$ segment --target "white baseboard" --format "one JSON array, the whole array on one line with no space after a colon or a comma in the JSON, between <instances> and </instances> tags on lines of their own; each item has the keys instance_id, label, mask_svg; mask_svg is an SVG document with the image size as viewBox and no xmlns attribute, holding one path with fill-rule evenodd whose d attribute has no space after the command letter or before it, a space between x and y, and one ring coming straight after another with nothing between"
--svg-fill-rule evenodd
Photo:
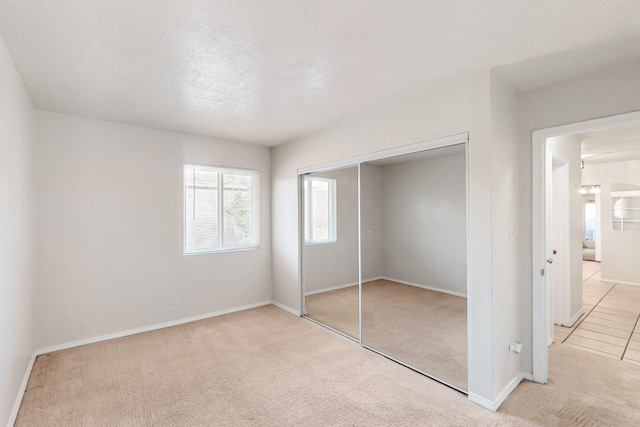
<instances>
[{"instance_id":1,"label":"white baseboard","mask_svg":"<svg viewBox=\"0 0 640 427\"><path fill-rule=\"evenodd\" d=\"M640 286L640 283L627 281L623 281L612 279L601 277L600 280L606 282L620 284L636 286Z\"/></svg>"},{"instance_id":2,"label":"white baseboard","mask_svg":"<svg viewBox=\"0 0 640 427\"><path fill-rule=\"evenodd\" d=\"M200 315L170 321L141 327L128 330L111 333L89 338L74 341L62 344L42 348L36 351L36 355L40 355L84 345L137 334L179 325L222 315L246 310L272 304L271 300L240 306Z\"/></svg>"},{"instance_id":3,"label":"white baseboard","mask_svg":"<svg viewBox=\"0 0 640 427\"><path fill-rule=\"evenodd\" d=\"M421 288L435 291L465 298L468 296L466 294L462 293L441 288L425 285L393 278L387 277L381 277L380 279L391 281L407 285Z\"/></svg>"},{"instance_id":4,"label":"white baseboard","mask_svg":"<svg viewBox=\"0 0 640 427\"><path fill-rule=\"evenodd\" d=\"M473 393L469 393L468 398L471 401L481 406L494 412L498 410L501 405L506 399L520 383L524 378L532 382L532 375L527 373L521 373L512 379L512 380L503 390L493 401L480 396Z\"/></svg>"},{"instance_id":5,"label":"white baseboard","mask_svg":"<svg viewBox=\"0 0 640 427\"><path fill-rule=\"evenodd\" d=\"M569 319L568 325L562 325L560 326L572 327L579 318L583 315L585 311L584 309L580 309L571 319Z\"/></svg>"},{"instance_id":6,"label":"white baseboard","mask_svg":"<svg viewBox=\"0 0 640 427\"><path fill-rule=\"evenodd\" d=\"M512 380L503 390L498 396L495 400L495 410L497 410L506 399L520 383L524 379L528 379L533 377L529 374L521 373L512 379Z\"/></svg>"},{"instance_id":7,"label":"white baseboard","mask_svg":"<svg viewBox=\"0 0 640 427\"><path fill-rule=\"evenodd\" d=\"M21 405L22 401L30 375L37 355L35 352L31 357L24 376L21 385L19 389L11 412L9 418L7 422L7 427L12 427L14 424L18 414L19 409Z\"/></svg>"},{"instance_id":8,"label":"white baseboard","mask_svg":"<svg viewBox=\"0 0 640 427\"><path fill-rule=\"evenodd\" d=\"M271 305L272 304L277 307L298 317L302 316L301 315L300 311L283 304L276 301L271 301Z\"/></svg>"},{"instance_id":9,"label":"white baseboard","mask_svg":"<svg viewBox=\"0 0 640 427\"><path fill-rule=\"evenodd\" d=\"M344 284L334 286L311 291L305 293L305 296L309 296L330 291L342 289L353 286L357 286L359 282L355 281L357 282L352 282ZM371 278L363 279L363 283L371 281L383 279L383 277L375 277Z\"/></svg>"},{"instance_id":10,"label":"white baseboard","mask_svg":"<svg viewBox=\"0 0 640 427\"><path fill-rule=\"evenodd\" d=\"M218 316L246 310L272 304L299 316L299 312L276 302L270 300L231 308L209 313L146 326L138 328L106 334L98 336L47 347L36 350L31 359L15 401L14 406L8 421L7 427L13 426L19 410L36 357L40 355L84 345L151 331L165 328Z\"/></svg>"},{"instance_id":11,"label":"white baseboard","mask_svg":"<svg viewBox=\"0 0 640 427\"><path fill-rule=\"evenodd\" d=\"M380 276L371 278L363 279L363 283L378 280L385 280L430 290L445 293L452 295L466 298L466 294L441 288L435 287L407 281L395 278L388 277L384 276ZM350 282L352 283L347 283L317 290L306 292L304 296L308 296L331 291L336 290L343 289L349 287L358 285L358 282Z\"/></svg>"},{"instance_id":12,"label":"white baseboard","mask_svg":"<svg viewBox=\"0 0 640 427\"><path fill-rule=\"evenodd\" d=\"M490 400L476 394L469 392L468 396L468 400L479 405L480 406L486 409L488 409L495 412L497 408L496 406L495 408L494 402Z\"/></svg>"},{"instance_id":13,"label":"white baseboard","mask_svg":"<svg viewBox=\"0 0 640 427\"><path fill-rule=\"evenodd\" d=\"M326 292L342 289L353 286L357 286L359 282L350 282L352 283L348 283L334 286L320 289L307 292L305 292L305 296L309 296Z\"/></svg>"}]
</instances>

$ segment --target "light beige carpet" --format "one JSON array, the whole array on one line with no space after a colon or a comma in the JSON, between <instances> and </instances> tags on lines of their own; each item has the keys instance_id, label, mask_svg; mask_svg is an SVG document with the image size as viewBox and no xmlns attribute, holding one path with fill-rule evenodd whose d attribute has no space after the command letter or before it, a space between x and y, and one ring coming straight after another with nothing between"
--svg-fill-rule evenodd
<instances>
[{"instance_id":1,"label":"light beige carpet","mask_svg":"<svg viewBox=\"0 0 640 427\"><path fill-rule=\"evenodd\" d=\"M467 349L466 298L384 280L378 280L363 283L362 320L362 343L427 374L463 390L467 390ZM358 338L358 286L321 293L306 297L305 303L308 316L324 324L354 337Z\"/></svg>"},{"instance_id":2,"label":"light beige carpet","mask_svg":"<svg viewBox=\"0 0 640 427\"><path fill-rule=\"evenodd\" d=\"M602 356L583 351L575 347L554 343L549 349L549 384L542 385L526 381L522 382L500 408L500 413L514 415L542 426L640 426L640 366L625 363Z\"/></svg>"},{"instance_id":3,"label":"light beige carpet","mask_svg":"<svg viewBox=\"0 0 640 427\"><path fill-rule=\"evenodd\" d=\"M640 366L621 363L588 353L554 345L551 349L551 385L527 383L519 386L498 413L493 413L470 402L462 395L367 350L307 320L295 317L273 306L259 308L156 331L76 348L38 357L16 422L17 426L338 426L433 426L632 425L639 425Z\"/></svg>"}]
</instances>

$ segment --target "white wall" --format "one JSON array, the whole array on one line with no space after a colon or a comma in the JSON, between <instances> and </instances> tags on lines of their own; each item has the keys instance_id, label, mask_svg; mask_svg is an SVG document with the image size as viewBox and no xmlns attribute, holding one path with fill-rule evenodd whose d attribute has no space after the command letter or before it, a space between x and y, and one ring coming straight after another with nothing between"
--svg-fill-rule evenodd
<instances>
[{"instance_id":1,"label":"white wall","mask_svg":"<svg viewBox=\"0 0 640 427\"><path fill-rule=\"evenodd\" d=\"M296 181L297 169L413 143L434 139L463 132L469 132L470 222L470 246L468 295L469 349L469 390L474 398L494 400L493 340L491 255L491 154L489 98L489 75L484 73L446 85L380 111L366 115L335 128L276 147L273 151L272 223L273 243L273 299L298 311L300 298L299 274ZM517 319L504 319L514 323Z\"/></svg>"},{"instance_id":2,"label":"white wall","mask_svg":"<svg viewBox=\"0 0 640 427\"><path fill-rule=\"evenodd\" d=\"M37 226L36 275L39 291L34 303L38 314L37 346L44 347L270 300L270 153L269 148L80 118L47 112L38 112L36 118L37 137L35 163ZM261 185L261 240L259 249L231 252L183 256L183 167L184 163L259 169ZM178 305L170 305L171 292L178 293Z\"/></svg>"},{"instance_id":3,"label":"white wall","mask_svg":"<svg viewBox=\"0 0 640 427\"><path fill-rule=\"evenodd\" d=\"M520 183L517 187L522 202L520 206L526 234L522 236L518 246L527 256L531 256L531 206L532 194L531 169L532 131L542 129L637 111L640 111L640 59L591 74L528 91L518 96L517 110L519 126L518 149L522 160L518 174ZM522 301L522 307L531 307L531 278L522 277L523 288L529 294ZM520 315L521 322L528 322L529 315L528 310ZM523 264L533 277L531 261ZM525 348L530 348L531 342L527 341ZM543 260L539 260L540 265L545 265Z\"/></svg>"},{"instance_id":4,"label":"white wall","mask_svg":"<svg viewBox=\"0 0 640 427\"><path fill-rule=\"evenodd\" d=\"M567 269L569 284L566 295L569 297L567 314L567 318L555 319L564 326L572 326L571 320L576 321L583 309L582 294L582 245L584 238L583 216L584 205L580 191L582 185L581 164L581 150L580 139L575 134L551 138L547 139L547 149L552 152L553 161L567 165L569 174L569 187L566 194L560 196L568 202L568 211L567 236L569 241L566 249L568 253L566 257L569 263ZM557 265L553 265L549 268L553 269ZM559 247L554 249L563 250Z\"/></svg>"},{"instance_id":5,"label":"white wall","mask_svg":"<svg viewBox=\"0 0 640 427\"><path fill-rule=\"evenodd\" d=\"M632 112L640 110L640 60L637 60L594 73L527 92L522 96L521 113L523 128L530 140L530 131Z\"/></svg>"},{"instance_id":6,"label":"white wall","mask_svg":"<svg viewBox=\"0 0 640 427\"><path fill-rule=\"evenodd\" d=\"M583 171L583 184L588 185L599 184L601 189L601 222L600 226L602 250L602 278L614 282L620 282L640 285L640 265L637 260L640 253L640 231L617 231L612 229L611 222L611 198L612 184L628 184L640 186L640 160L631 160L622 162L594 164L587 164Z\"/></svg>"},{"instance_id":7,"label":"white wall","mask_svg":"<svg viewBox=\"0 0 640 427\"><path fill-rule=\"evenodd\" d=\"M33 340L34 331L33 312L34 284L32 276L33 263L32 248L33 237L32 170L32 123L34 111L29 96L0 35L0 425L5 425L12 415L12 409L35 348Z\"/></svg>"},{"instance_id":8,"label":"white wall","mask_svg":"<svg viewBox=\"0 0 640 427\"><path fill-rule=\"evenodd\" d=\"M527 191L527 175L531 173L530 145L522 145L517 142L521 136L517 114L519 105L518 93L498 76L491 74L491 104L492 144L486 148L491 158L491 166L487 165L491 178L491 196L486 202L492 205L492 223L485 226L492 228L491 247L491 258L482 253L470 253L470 257L477 257L490 263L492 271L492 314L493 324L492 349L494 398L502 399L522 373L531 372L531 339L532 335L531 310L531 286L530 195ZM521 341L524 349L519 356L506 352L507 342Z\"/></svg>"},{"instance_id":9,"label":"white wall","mask_svg":"<svg viewBox=\"0 0 640 427\"><path fill-rule=\"evenodd\" d=\"M333 171L315 174L313 176L336 179L336 209L337 219L336 242L330 243L303 245L303 266L305 285L305 290L307 294L347 285L357 284L358 280L358 171L357 166Z\"/></svg>"},{"instance_id":10,"label":"white wall","mask_svg":"<svg viewBox=\"0 0 640 427\"><path fill-rule=\"evenodd\" d=\"M456 154L382 166L382 205L377 208L382 211L382 264L385 277L435 288L460 295L467 295L466 263L466 158L464 152Z\"/></svg>"},{"instance_id":11,"label":"white wall","mask_svg":"<svg viewBox=\"0 0 640 427\"><path fill-rule=\"evenodd\" d=\"M573 79L530 91L522 95L519 111L522 122L523 142L526 146L529 166L531 163L530 151L531 147L531 131L538 129L543 129L578 122L617 115L636 111L640 111L640 59L631 62ZM524 182L521 190L530 201L531 182ZM526 181L530 180L531 173L525 173ZM604 194L602 200L604 210L606 205ZM531 242L527 241L526 247L531 247ZM530 221L526 227L531 227ZM585 180L583 184L590 184Z\"/></svg>"},{"instance_id":12,"label":"white wall","mask_svg":"<svg viewBox=\"0 0 640 427\"><path fill-rule=\"evenodd\" d=\"M384 242L383 235L384 227L383 229L382 191L383 185L382 168L373 164L367 163L361 165L361 201L362 207L361 214L362 236L362 270L363 280L374 279L384 276L383 261L383 250Z\"/></svg>"}]
</instances>

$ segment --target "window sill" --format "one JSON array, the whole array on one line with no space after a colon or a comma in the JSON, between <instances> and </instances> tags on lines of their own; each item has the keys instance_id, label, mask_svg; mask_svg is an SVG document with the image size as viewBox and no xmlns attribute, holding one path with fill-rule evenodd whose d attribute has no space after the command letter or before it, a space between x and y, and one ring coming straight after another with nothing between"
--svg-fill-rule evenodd
<instances>
[{"instance_id":1,"label":"window sill","mask_svg":"<svg viewBox=\"0 0 640 427\"><path fill-rule=\"evenodd\" d=\"M237 247L217 249L212 249L195 251L185 252L183 250L183 256L201 255L210 254L222 253L235 252L248 251L260 249L259 245L254 246L249 246Z\"/></svg>"},{"instance_id":2,"label":"window sill","mask_svg":"<svg viewBox=\"0 0 640 427\"><path fill-rule=\"evenodd\" d=\"M328 241L323 241L305 242L304 245L307 246L319 245L328 244L333 244L337 243L337 240L326 240Z\"/></svg>"}]
</instances>

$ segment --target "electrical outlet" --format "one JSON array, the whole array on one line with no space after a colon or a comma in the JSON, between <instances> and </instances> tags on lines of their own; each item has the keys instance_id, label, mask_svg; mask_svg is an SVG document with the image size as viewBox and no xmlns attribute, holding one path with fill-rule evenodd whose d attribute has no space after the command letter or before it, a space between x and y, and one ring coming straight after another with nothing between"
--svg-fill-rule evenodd
<instances>
[{"instance_id":1,"label":"electrical outlet","mask_svg":"<svg viewBox=\"0 0 640 427\"><path fill-rule=\"evenodd\" d=\"M170 297L171 306L172 305L174 305L178 303L178 294L176 293L172 293Z\"/></svg>"}]
</instances>

